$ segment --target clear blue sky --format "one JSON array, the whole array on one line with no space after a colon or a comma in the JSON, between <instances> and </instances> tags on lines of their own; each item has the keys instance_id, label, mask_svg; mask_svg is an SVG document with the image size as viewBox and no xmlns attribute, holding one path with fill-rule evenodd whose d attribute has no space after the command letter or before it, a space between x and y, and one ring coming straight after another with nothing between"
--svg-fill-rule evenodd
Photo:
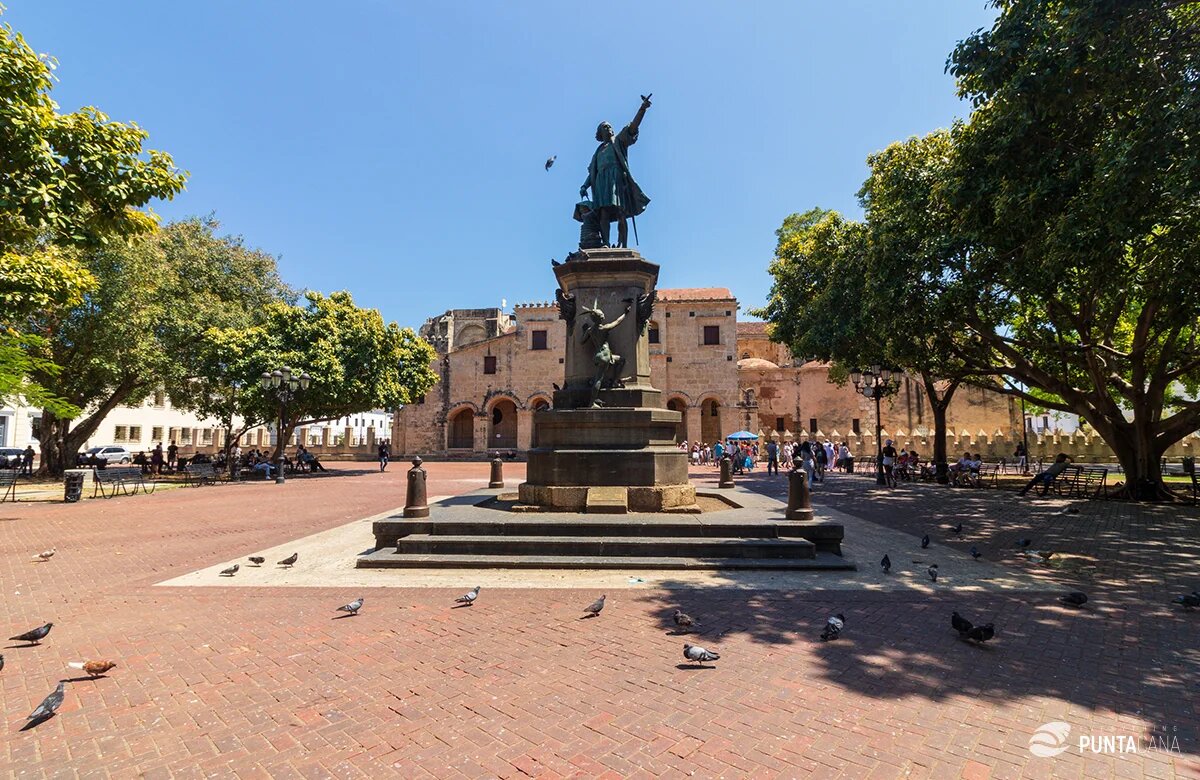
<instances>
[{"instance_id":1,"label":"clear blue sky","mask_svg":"<svg viewBox=\"0 0 1200 780\"><path fill-rule=\"evenodd\" d=\"M639 223L642 254L662 266L660 287L729 286L746 310L763 303L776 229L785 215L819 205L859 215L855 194L866 173L865 156L895 140L927 132L967 113L943 67L955 43L996 16L983 0L676 2L603 3L481 2L169 0L6 0L2 19L60 62L54 96L65 111L93 104L116 119L137 121L191 176L184 194L154 207L165 219L214 212L226 230L277 256L290 284L325 291L349 288L358 302L412 327L444 309L552 299L551 256L560 260L578 243L578 225L570 217L601 119L619 127L633 118L641 93L653 92L653 103L629 160L632 171L653 201ZM548 174L542 164L553 153L559 158Z\"/></svg>"}]
</instances>

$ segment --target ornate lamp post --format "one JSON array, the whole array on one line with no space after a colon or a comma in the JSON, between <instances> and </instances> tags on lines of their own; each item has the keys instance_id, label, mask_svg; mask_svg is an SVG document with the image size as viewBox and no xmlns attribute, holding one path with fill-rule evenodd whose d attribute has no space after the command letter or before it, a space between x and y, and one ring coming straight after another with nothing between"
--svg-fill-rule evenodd
<instances>
[{"instance_id":1,"label":"ornate lamp post","mask_svg":"<svg viewBox=\"0 0 1200 780\"><path fill-rule=\"evenodd\" d=\"M286 366L268 373L264 371L259 380L264 390L275 393L279 403L279 419L277 431L279 454L277 462L276 484L283 484L285 480L284 470L285 460L284 454L286 443L283 439L287 404L295 400L300 393L308 389L312 378L305 372L297 376L293 375L292 370Z\"/></svg>"},{"instance_id":2,"label":"ornate lamp post","mask_svg":"<svg viewBox=\"0 0 1200 780\"><path fill-rule=\"evenodd\" d=\"M875 432L877 445L876 472L878 485L887 485L882 463L881 418L881 399L897 392L899 388L898 376L894 376L890 369L876 364L867 369L850 371L850 377L856 390L866 397L875 400L876 416Z\"/></svg>"}]
</instances>

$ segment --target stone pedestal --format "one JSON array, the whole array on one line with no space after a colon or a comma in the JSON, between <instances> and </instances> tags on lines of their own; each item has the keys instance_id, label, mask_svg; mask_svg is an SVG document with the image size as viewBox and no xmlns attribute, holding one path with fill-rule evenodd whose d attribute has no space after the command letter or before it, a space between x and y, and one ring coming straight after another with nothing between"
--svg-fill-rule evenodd
<instances>
[{"instance_id":1,"label":"stone pedestal","mask_svg":"<svg viewBox=\"0 0 1200 780\"><path fill-rule=\"evenodd\" d=\"M549 509L641 512L684 511L695 507L695 488L687 481L688 455L674 444L681 413L662 408L661 392L651 386L648 340L645 331L659 269L631 249L582 250L579 257L554 268L566 300L559 309L568 322L564 384L554 395L554 409L533 415L535 447L528 451L527 481L519 486L520 502ZM608 333L609 350L625 359L615 385L598 390L598 405L592 406L593 384L597 374L594 343L588 344L584 329L598 324L584 309L600 309L607 325L619 321ZM624 504L615 492L624 490Z\"/></svg>"}]
</instances>

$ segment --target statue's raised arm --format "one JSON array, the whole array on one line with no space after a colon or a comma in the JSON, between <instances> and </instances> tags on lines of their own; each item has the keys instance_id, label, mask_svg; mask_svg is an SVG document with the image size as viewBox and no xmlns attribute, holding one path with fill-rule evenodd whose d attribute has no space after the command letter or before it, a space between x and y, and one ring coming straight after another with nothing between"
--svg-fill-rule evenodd
<instances>
[{"instance_id":1,"label":"statue's raised arm","mask_svg":"<svg viewBox=\"0 0 1200 780\"><path fill-rule=\"evenodd\" d=\"M642 102L634 118L631 122L629 126L636 132L640 126L641 121L644 117L647 110L652 104L650 100L652 93L649 95L645 95L641 96Z\"/></svg>"}]
</instances>

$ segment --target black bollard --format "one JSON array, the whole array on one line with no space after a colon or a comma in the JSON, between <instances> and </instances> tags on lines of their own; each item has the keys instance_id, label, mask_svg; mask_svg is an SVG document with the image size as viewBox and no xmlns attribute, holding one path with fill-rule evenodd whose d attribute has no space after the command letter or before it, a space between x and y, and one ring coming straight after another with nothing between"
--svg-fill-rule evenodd
<instances>
[{"instance_id":1,"label":"black bollard","mask_svg":"<svg viewBox=\"0 0 1200 780\"><path fill-rule=\"evenodd\" d=\"M491 461L491 466L489 488L504 488L503 468L503 464L498 452Z\"/></svg>"},{"instance_id":2,"label":"black bollard","mask_svg":"<svg viewBox=\"0 0 1200 780\"><path fill-rule=\"evenodd\" d=\"M430 511L427 502L426 471L421 467L422 459L418 456L412 459L412 466L407 473L407 485L406 502L403 514L404 518L418 518L429 517Z\"/></svg>"},{"instance_id":3,"label":"black bollard","mask_svg":"<svg viewBox=\"0 0 1200 780\"><path fill-rule=\"evenodd\" d=\"M720 465L720 475L718 488L733 488L734 484L732 476L732 463L731 458L727 453L721 458Z\"/></svg>"},{"instance_id":4,"label":"black bollard","mask_svg":"<svg viewBox=\"0 0 1200 780\"><path fill-rule=\"evenodd\" d=\"M809 490L807 473L802 469L793 469L788 476L789 481L788 502L785 518L791 520L809 521L813 520L813 512L811 504L811 495Z\"/></svg>"}]
</instances>

